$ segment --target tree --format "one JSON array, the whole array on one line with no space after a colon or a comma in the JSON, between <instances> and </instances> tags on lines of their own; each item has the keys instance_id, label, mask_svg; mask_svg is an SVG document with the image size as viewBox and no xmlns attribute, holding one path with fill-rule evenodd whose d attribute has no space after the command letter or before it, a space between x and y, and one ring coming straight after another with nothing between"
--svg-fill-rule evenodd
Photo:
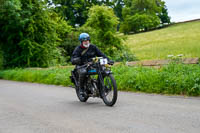
<instances>
[{"instance_id":1,"label":"tree","mask_svg":"<svg viewBox=\"0 0 200 133\"><path fill-rule=\"evenodd\" d=\"M156 16L145 14L137 14L139 13L136 14L132 16L127 16L125 19L124 23L122 24L121 31L122 32L126 34L130 32L131 31L135 33L142 31L147 31L155 27L159 24L160 24L160 19Z\"/></svg>"},{"instance_id":2,"label":"tree","mask_svg":"<svg viewBox=\"0 0 200 133\"><path fill-rule=\"evenodd\" d=\"M170 24L171 23L170 18L168 15L168 11L166 6L163 6L162 9L162 11L159 15L160 21L161 19L162 24Z\"/></svg>"},{"instance_id":3,"label":"tree","mask_svg":"<svg viewBox=\"0 0 200 133\"><path fill-rule=\"evenodd\" d=\"M113 8L111 8L104 6L94 6L90 9L89 13L89 17L86 23L85 27L91 27L96 34L95 41L96 39L96 44L108 55L113 56L115 50L117 50L121 49L121 40L115 35L117 24L119 23L118 19L115 15L112 9Z\"/></svg>"},{"instance_id":4,"label":"tree","mask_svg":"<svg viewBox=\"0 0 200 133\"><path fill-rule=\"evenodd\" d=\"M69 24L73 26L77 25L81 25L80 26L84 24L84 23L87 18L88 8L87 9L88 5L89 7L88 2L84 2L84 0L53 0L53 2L57 5L61 5L55 7L55 11L61 15L66 21L69 21Z\"/></svg>"},{"instance_id":5,"label":"tree","mask_svg":"<svg viewBox=\"0 0 200 133\"><path fill-rule=\"evenodd\" d=\"M161 0L132 0L132 4L131 9L132 7L133 12L142 14L144 13L148 14L152 14L153 15L161 12L161 6L159 5L163 5L162 4Z\"/></svg>"},{"instance_id":6,"label":"tree","mask_svg":"<svg viewBox=\"0 0 200 133\"><path fill-rule=\"evenodd\" d=\"M4 62L3 63L4 65L13 62L15 62L14 58L18 57L18 56L20 52L21 51L15 50L19 48L19 46L15 44L18 43L22 37L23 36L22 32L23 28L23 22L20 18L21 4L19 0L3 0L5 1L1 1L0 15L0 27L1 32L0 37L0 46L3 52Z\"/></svg>"},{"instance_id":7,"label":"tree","mask_svg":"<svg viewBox=\"0 0 200 133\"><path fill-rule=\"evenodd\" d=\"M52 0L55 5L58 5L55 7L55 11L61 15L66 20L74 27L78 26L82 26L86 21L88 17L89 9L94 5L103 5L103 4L108 6L112 6L113 4L112 0Z\"/></svg>"},{"instance_id":8,"label":"tree","mask_svg":"<svg viewBox=\"0 0 200 133\"><path fill-rule=\"evenodd\" d=\"M124 0L125 6L123 9L122 13L123 19L124 20L121 26L120 32L121 31L123 31L125 33L129 33L130 31L135 32L142 31L146 31L155 28L159 26L161 21L165 21L163 16L167 14L162 13L166 8L165 3L161 0L131 0L133 1L128 0Z\"/></svg>"},{"instance_id":9,"label":"tree","mask_svg":"<svg viewBox=\"0 0 200 133\"><path fill-rule=\"evenodd\" d=\"M63 37L66 33L71 31L71 27L62 19L54 12L48 9L45 2L41 0L5 0L4 6L4 10L1 10L0 16L1 36L0 35L1 40L0 44L3 51L4 65L6 67L14 67L18 66L19 67L36 66L45 67L53 64L57 62L61 59L61 51L58 47Z\"/></svg>"},{"instance_id":10,"label":"tree","mask_svg":"<svg viewBox=\"0 0 200 133\"><path fill-rule=\"evenodd\" d=\"M122 10L124 6L124 4L123 0L114 0L113 3L114 1L113 5L114 5L113 11L114 9L115 14L120 20L121 22L123 20L122 15Z\"/></svg>"}]
</instances>

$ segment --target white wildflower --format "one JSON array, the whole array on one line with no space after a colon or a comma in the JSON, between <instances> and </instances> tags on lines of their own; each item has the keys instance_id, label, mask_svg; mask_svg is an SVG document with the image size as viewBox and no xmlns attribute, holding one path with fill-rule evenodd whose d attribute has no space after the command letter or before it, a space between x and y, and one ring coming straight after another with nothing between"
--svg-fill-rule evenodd
<instances>
[{"instance_id":1,"label":"white wildflower","mask_svg":"<svg viewBox=\"0 0 200 133\"><path fill-rule=\"evenodd\" d=\"M174 55L169 55L166 57L170 58L175 56Z\"/></svg>"},{"instance_id":2,"label":"white wildflower","mask_svg":"<svg viewBox=\"0 0 200 133\"><path fill-rule=\"evenodd\" d=\"M179 54L179 55L176 56L178 57L183 57L183 54Z\"/></svg>"}]
</instances>

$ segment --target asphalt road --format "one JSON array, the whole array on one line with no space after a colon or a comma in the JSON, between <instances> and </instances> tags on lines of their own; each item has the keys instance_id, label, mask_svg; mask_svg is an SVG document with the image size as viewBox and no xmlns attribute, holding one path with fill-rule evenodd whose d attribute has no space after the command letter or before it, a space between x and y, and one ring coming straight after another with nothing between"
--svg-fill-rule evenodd
<instances>
[{"instance_id":1,"label":"asphalt road","mask_svg":"<svg viewBox=\"0 0 200 133\"><path fill-rule=\"evenodd\" d=\"M105 106L102 100L98 98L91 98L85 103L78 102L74 89L60 86L48 85L0 80L0 133L200 133L200 98L176 96L167 96L150 94L119 92L118 100L114 107Z\"/></svg>"}]
</instances>

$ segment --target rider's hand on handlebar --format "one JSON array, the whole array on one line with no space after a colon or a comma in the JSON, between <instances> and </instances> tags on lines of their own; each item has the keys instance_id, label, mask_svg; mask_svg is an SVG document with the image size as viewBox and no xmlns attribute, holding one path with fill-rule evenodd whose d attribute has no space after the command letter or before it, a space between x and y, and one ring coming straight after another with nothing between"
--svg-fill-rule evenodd
<instances>
[{"instance_id":1,"label":"rider's hand on handlebar","mask_svg":"<svg viewBox=\"0 0 200 133\"><path fill-rule=\"evenodd\" d=\"M109 60L108 64L111 65L115 64L114 63L114 61L113 60Z\"/></svg>"}]
</instances>

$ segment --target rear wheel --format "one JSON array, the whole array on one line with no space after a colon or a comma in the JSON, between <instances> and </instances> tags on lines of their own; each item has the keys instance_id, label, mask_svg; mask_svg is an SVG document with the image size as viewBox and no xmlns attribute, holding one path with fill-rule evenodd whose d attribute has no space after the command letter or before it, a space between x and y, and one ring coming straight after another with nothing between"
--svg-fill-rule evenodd
<instances>
[{"instance_id":1,"label":"rear wheel","mask_svg":"<svg viewBox=\"0 0 200 133\"><path fill-rule=\"evenodd\" d=\"M104 103L108 106L112 106L116 103L117 99L117 95L118 95L117 91L117 87L116 82L112 74L110 74L104 77L104 87L105 85L104 89L102 86L101 93Z\"/></svg>"}]
</instances>

